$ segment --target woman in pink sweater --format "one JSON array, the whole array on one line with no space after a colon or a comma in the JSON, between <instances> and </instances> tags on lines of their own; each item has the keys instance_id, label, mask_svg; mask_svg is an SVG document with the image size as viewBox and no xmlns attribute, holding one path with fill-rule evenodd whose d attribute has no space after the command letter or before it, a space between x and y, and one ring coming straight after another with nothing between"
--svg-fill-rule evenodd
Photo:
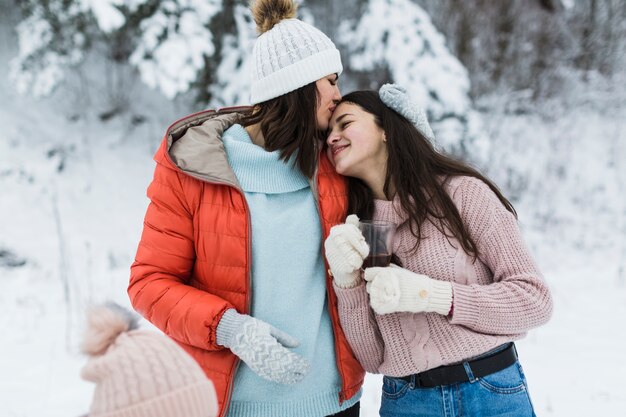
<instances>
[{"instance_id":1,"label":"woman in pink sweater","mask_svg":"<svg viewBox=\"0 0 626 417\"><path fill-rule=\"evenodd\" d=\"M411 102L403 89L387 84L378 92L360 91L345 95L333 114L328 140L329 155L339 173L350 177L349 213L356 213L360 218L391 222L398 225L393 254L396 265L360 269L369 250L357 226L358 218L350 215L345 224L334 226L324 245L338 299L341 324L357 358L368 372L384 374L380 416L534 416L526 381L512 342L525 336L528 331L547 322L552 312L552 301L549 290L520 233L514 208L493 183L467 164L438 152L433 145L434 136L423 113Z\"/></svg>"}]
</instances>

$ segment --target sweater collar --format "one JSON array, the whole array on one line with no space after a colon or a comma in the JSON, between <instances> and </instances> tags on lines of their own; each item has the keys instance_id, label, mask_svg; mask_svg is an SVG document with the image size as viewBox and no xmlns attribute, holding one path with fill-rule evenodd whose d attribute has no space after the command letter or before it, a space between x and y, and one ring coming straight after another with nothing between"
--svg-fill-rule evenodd
<instances>
[{"instance_id":1,"label":"sweater collar","mask_svg":"<svg viewBox=\"0 0 626 417\"><path fill-rule=\"evenodd\" d=\"M293 163L293 158L286 162L280 159L280 151L269 152L254 144L247 132L240 124L235 124L223 133L223 141L229 163L235 174L243 191L268 194L279 194L297 191L310 186L309 180Z\"/></svg>"},{"instance_id":2,"label":"sweater collar","mask_svg":"<svg viewBox=\"0 0 626 417\"><path fill-rule=\"evenodd\" d=\"M395 196L391 201L375 199L374 202L375 207L374 216L375 220L390 222L398 226L407 221L409 216L407 212L402 208L399 197Z\"/></svg>"}]
</instances>

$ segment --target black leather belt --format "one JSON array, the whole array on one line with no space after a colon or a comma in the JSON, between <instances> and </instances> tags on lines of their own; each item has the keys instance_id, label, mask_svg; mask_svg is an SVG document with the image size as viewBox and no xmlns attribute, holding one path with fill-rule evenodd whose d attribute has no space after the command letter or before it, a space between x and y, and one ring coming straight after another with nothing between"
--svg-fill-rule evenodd
<instances>
[{"instance_id":1,"label":"black leather belt","mask_svg":"<svg viewBox=\"0 0 626 417\"><path fill-rule=\"evenodd\" d=\"M464 366L464 362L459 364L443 366L419 373L398 378L404 380L410 383L413 382L416 387L432 387L467 382L470 380ZM517 354L513 343L510 343L506 348L491 355L473 360L467 361L474 377L478 378L486 376L504 369L514 364L517 360Z\"/></svg>"}]
</instances>

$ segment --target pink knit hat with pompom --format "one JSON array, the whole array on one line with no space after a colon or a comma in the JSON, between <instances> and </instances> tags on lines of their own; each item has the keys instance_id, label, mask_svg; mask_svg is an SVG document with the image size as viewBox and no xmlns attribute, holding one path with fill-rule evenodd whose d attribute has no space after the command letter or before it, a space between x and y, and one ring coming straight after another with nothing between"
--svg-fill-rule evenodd
<instances>
[{"instance_id":1,"label":"pink knit hat with pompom","mask_svg":"<svg viewBox=\"0 0 626 417\"><path fill-rule=\"evenodd\" d=\"M91 357L80 374L83 378L96 384L89 417L217 417L218 407L214 386L194 360L174 342L164 335L157 332L137 329L137 320L129 311L115 304L106 304L92 309L88 316L88 325L81 349Z\"/></svg>"}]
</instances>

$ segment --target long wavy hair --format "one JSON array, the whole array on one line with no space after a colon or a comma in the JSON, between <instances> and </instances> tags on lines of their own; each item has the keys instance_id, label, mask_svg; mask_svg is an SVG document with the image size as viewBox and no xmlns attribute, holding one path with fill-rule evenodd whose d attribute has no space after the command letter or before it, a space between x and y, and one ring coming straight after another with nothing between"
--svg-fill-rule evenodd
<instances>
[{"instance_id":1,"label":"long wavy hair","mask_svg":"<svg viewBox=\"0 0 626 417\"><path fill-rule=\"evenodd\" d=\"M323 143L324 133L317 126L318 91L315 81L307 85L289 93L256 105L249 113L242 118L241 123L244 127L255 124L260 123L260 128L265 140L265 150L270 151L280 151L280 160L287 161L294 157L293 162L307 178L312 178L315 171L320 147Z\"/></svg>"},{"instance_id":2,"label":"long wavy hair","mask_svg":"<svg viewBox=\"0 0 626 417\"><path fill-rule=\"evenodd\" d=\"M408 120L384 104L379 97L378 93L373 91L356 91L342 97L341 103L353 103L374 116L376 124L385 131L388 154L387 169L384 187L384 194L391 199L390 191L393 187L402 207L409 215L411 233L416 237L417 243L414 250L418 249L421 238L421 227L426 221L430 221L443 233L456 238L466 253L474 258L479 255L477 247L451 198L443 187L453 176L470 176L482 180L494 192L505 208L516 216L515 209L492 182L478 171L462 161L436 151L430 141ZM369 187L358 178L349 178L349 213L356 213L360 218L371 219L374 211L374 196Z\"/></svg>"}]
</instances>

